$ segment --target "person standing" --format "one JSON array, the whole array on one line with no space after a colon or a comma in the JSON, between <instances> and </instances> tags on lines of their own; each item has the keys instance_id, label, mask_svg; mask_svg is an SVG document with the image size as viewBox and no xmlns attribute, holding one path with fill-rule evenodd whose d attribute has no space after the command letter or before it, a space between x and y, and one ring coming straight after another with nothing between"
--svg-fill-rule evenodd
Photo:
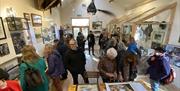
<instances>
[{"instance_id":1,"label":"person standing","mask_svg":"<svg viewBox=\"0 0 180 91\"><path fill-rule=\"evenodd\" d=\"M39 56L36 52L35 48L31 45L25 45L22 50L22 57L23 63L20 64L19 71L19 75L20 73L19 77L22 89L24 90L22 91L48 91L48 87L49 83L48 84L48 79L45 72L46 68L45 60ZM29 66L37 70L40 74L42 78L43 82L42 84L35 87L31 88L27 86L27 81L25 79L25 75L28 68L29 70Z\"/></svg>"},{"instance_id":2,"label":"person standing","mask_svg":"<svg viewBox=\"0 0 180 91\"><path fill-rule=\"evenodd\" d=\"M82 33L80 32L79 31L77 38L76 38L78 46L80 49L80 50L85 51L85 39Z\"/></svg>"},{"instance_id":3,"label":"person standing","mask_svg":"<svg viewBox=\"0 0 180 91\"><path fill-rule=\"evenodd\" d=\"M87 37L89 50L89 55L90 53L91 47L92 49L92 53L94 56L94 49L95 41L95 37L93 33L91 32L93 31L90 31Z\"/></svg>"},{"instance_id":4,"label":"person standing","mask_svg":"<svg viewBox=\"0 0 180 91\"><path fill-rule=\"evenodd\" d=\"M65 59L65 63L67 68L70 72L73 78L73 82L74 84L78 84L78 74L81 74L83 78L85 83L89 83L88 78L86 78L86 68L85 70L86 58L84 52L80 51L78 48L76 41L73 39L72 38L69 42L69 45L70 49L66 52Z\"/></svg>"},{"instance_id":5,"label":"person standing","mask_svg":"<svg viewBox=\"0 0 180 91\"><path fill-rule=\"evenodd\" d=\"M149 68L147 70L147 74L151 75L150 76L150 80L151 86L152 91L159 91L160 82L163 78L167 77L170 73L171 69L169 61L169 57L165 55L163 48L159 47L158 47L156 48L155 49L155 54L148 59L147 61L149 65Z\"/></svg>"},{"instance_id":6,"label":"person standing","mask_svg":"<svg viewBox=\"0 0 180 91\"><path fill-rule=\"evenodd\" d=\"M53 84L55 87L56 91L63 91L62 88L61 81L60 83L60 78L65 71L63 63L62 57L58 51L54 48L53 47L51 44L46 44L44 49L44 53L47 60L48 65L48 69L46 73L49 75L53 82Z\"/></svg>"}]
</instances>

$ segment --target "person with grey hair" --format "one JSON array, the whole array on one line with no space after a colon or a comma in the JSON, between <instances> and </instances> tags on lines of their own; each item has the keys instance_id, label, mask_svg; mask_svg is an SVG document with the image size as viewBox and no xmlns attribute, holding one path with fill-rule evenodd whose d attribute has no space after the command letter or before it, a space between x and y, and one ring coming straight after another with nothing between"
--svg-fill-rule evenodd
<instances>
[{"instance_id":1,"label":"person with grey hair","mask_svg":"<svg viewBox=\"0 0 180 91\"><path fill-rule=\"evenodd\" d=\"M117 70L116 66L117 68L116 64L117 66L115 59L116 61L117 51L113 48L109 48L107 51L105 56L101 57L99 62L98 65L98 69L103 80L103 82L113 82L117 80L117 72L116 74Z\"/></svg>"}]
</instances>

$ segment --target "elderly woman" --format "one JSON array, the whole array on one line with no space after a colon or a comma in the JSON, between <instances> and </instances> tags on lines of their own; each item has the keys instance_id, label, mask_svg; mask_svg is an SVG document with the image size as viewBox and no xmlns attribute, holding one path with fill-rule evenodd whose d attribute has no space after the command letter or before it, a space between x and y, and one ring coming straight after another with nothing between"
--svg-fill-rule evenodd
<instances>
[{"instance_id":1,"label":"elderly woman","mask_svg":"<svg viewBox=\"0 0 180 91\"><path fill-rule=\"evenodd\" d=\"M23 91L48 91L48 80L45 72L46 68L46 65L44 59L39 56L36 52L35 48L31 45L26 45L22 50L22 58L24 62L22 63L21 64L19 70L20 75L19 78L20 76L20 81ZM38 85L39 86L32 87L28 87L28 83L27 85L28 81L24 78L26 78L26 75L25 75L27 71L30 67L31 68L38 70L36 71L40 71L39 72L43 81L43 83Z\"/></svg>"},{"instance_id":2,"label":"elderly woman","mask_svg":"<svg viewBox=\"0 0 180 91\"><path fill-rule=\"evenodd\" d=\"M109 48L107 51L106 55L101 58L100 59L98 66L99 71L101 76L103 80L103 82L112 82L116 80L117 80L117 75L116 71L117 73L116 63L115 59L117 55L117 51L113 48Z\"/></svg>"}]
</instances>

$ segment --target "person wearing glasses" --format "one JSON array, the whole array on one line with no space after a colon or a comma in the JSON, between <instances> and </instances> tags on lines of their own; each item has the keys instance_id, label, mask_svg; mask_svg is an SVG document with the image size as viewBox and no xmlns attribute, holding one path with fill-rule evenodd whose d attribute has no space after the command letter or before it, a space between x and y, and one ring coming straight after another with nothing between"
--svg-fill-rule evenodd
<instances>
[{"instance_id":1,"label":"person wearing glasses","mask_svg":"<svg viewBox=\"0 0 180 91\"><path fill-rule=\"evenodd\" d=\"M78 74L81 74L83 78L85 83L89 83L88 78L86 76L86 70L85 68L86 60L84 52L80 51L78 48L76 41L73 39L72 38L69 42L69 50L66 52L65 57L65 64L67 68L70 72L71 73L73 78L73 82L74 84L78 84Z\"/></svg>"}]
</instances>

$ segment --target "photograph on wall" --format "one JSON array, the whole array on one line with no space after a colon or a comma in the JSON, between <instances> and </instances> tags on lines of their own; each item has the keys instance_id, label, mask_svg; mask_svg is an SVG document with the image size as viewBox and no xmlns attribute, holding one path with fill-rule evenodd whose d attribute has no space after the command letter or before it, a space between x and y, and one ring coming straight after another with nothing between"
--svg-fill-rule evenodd
<instances>
[{"instance_id":1,"label":"photograph on wall","mask_svg":"<svg viewBox=\"0 0 180 91\"><path fill-rule=\"evenodd\" d=\"M0 19L0 40L3 39L7 38L6 37L5 29L4 26L3 21L1 16Z\"/></svg>"},{"instance_id":2,"label":"photograph on wall","mask_svg":"<svg viewBox=\"0 0 180 91\"><path fill-rule=\"evenodd\" d=\"M31 14L31 17L33 26L42 26L42 16L37 14Z\"/></svg>"},{"instance_id":3,"label":"photograph on wall","mask_svg":"<svg viewBox=\"0 0 180 91\"><path fill-rule=\"evenodd\" d=\"M97 29L102 29L102 21L95 21L93 22L92 23L92 28L96 30Z\"/></svg>"},{"instance_id":4,"label":"photograph on wall","mask_svg":"<svg viewBox=\"0 0 180 91\"><path fill-rule=\"evenodd\" d=\"M21 52L22 47L23 48L26 43L24 38L24 34L23 31L21 32L11 32L11 35L14 47L16 54L20 54Z\"/></svg>"},{"instance_id":5,"label":"photograph on wall","mask_svg":"<svg viewBox=\"0 0 180 91\"><path fill-rule=\"evenodd\" d=\"M83 84L82 85L78 85L77 87L77 91L99 91L98 86L97 84L86 84L88 85Z\"/></svg>"},{"instance_id":6,"label":"photograph on wall","mask_svg":"<svg viewBox=\"0 0 180 91\"><path fill-rule=\"evenodd\" d=\"M17 17L6 17L6 19L9 31L15 31L28 30L29 28L27 20L25 18Z\"/></svg>"},{"instance_id":7,"label":"photograph on wall","mask_svg":"<svg viewBox=\"0 0 180 91\"><path fill-rule=\"evenodd\" d=\"M10 54L9 48L7 43L3 43L5 44L0 44L0 57Z\"/></svg>"},{"instance_id":8,"label":"photograph on wall","mask_svg":"<svg viewBox=\"0 0 180 91\"><path fill-rule=\"evenodd\" d=\"M153 40L154 41L159 42L157 43L162 43L164 38L164 32L158 32L158 31L154 33Z\"/></svg>"},{"instance_id":9,"label":"photograph on wall","mask_svg":"<svg viewBox=\"0 0 180 91\"><path fill-rule=\"evenodd\" d=\"M161 47L161 44L156 42L152 42L151 44L151 48L154 49L158 47Z\"/></svg>"},{"instance_id":10,"label":"photograph on wall","mask_svg":"<svg viewBox=\"0 0 180 91\"><path fill-rule=\"evenodd\" d=\"M30 21L30 14L28 13L23 13L25 19L27 19L27 21Z\"/></svg>"}]
</instances>

